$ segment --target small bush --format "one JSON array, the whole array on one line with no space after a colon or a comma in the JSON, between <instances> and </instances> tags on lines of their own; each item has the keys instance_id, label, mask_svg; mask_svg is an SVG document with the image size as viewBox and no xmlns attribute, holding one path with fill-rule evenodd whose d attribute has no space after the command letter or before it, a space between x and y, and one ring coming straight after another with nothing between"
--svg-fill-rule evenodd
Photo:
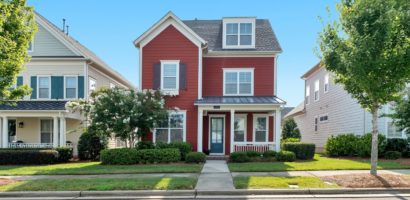
<instances>
[{"instance_id":1,"label":"small bush","mask_svg":"<svg viewBox=\"0 0 410 200\"><path fill-rule=\"evenodd\" d=\"M263 153L263 157L264 159L269 158L275 158L277 153L276 151L268 150L269 151L266 151Z\"/></svg>"},{"instance_id":2,"label":"small bush","mask_svg":"<svg viewBox=\"0 0 410 200\"><path fill-rule=\"evenodd\" d=\"M142 163L164 163L177 162L181 160L181 154L179 150L175 148L173 148L168 149L148 149L138 150L137 153L138 160Z\"/></svg>"},{"instance_id":3,"label":"small bush","mask_svg":"<svg viewBox=\"0 0 410 200\"><path fill-rule=\"evenodd\" d=\"M407 139L395 138L390 138L392 139L387 139L387 144L385 149L386 153L388 151L394 151L403 152L401 153L407 152L408 145L408 141Z\"/></svg>"},{"instance_id":4,"label":"small bush","mask_svg":"<svg viewBox=\"0 0 410 200\"><path fill-rule=\"evenodd\" d=\"M276 154L276 159L277 161L286 162L292 162L296 160L296 156L295 153L288 151L281 151Z\"/></svg>"},{"instance_id":5,"label":"small bush","mask_svg":"<svg viewBox=\"0 0 410 200\"><path fill-rule=\"evenodd\" d=\"M183 161L186 157L186 155L192 151L192 145L188 143L184 142L172 142L170 143L158 143L157 142L156 147L160 149L173 148L179 149L179 150L181 154L181 158Z\"/></svg>"},{"instance_id":6,"label":"small bush","mask_svg":"<svg viewBox=\"0 0 410 200\"><path fill-rule=\"evenodd\" d=\"M98 136L95 132L90 129L89 130L85 132L80 136L78 144L78 155L81 161L82 160L98 160L100 155L100 151L107 148L108 143L106 138L102 138Z\"/></svg>"},{"instance_id":7,"label":"small bush","mask_svg":"<svg viewBox=\"0 0 410 200\"><path fill-rule=\"evenodd\" d=\"M371 132L366 134L360 137L357 148L358 155L361 157L369 157L371 154L372 136ZM387 142L385 136L381 134L379 134L378 137L378 151L379 155L383 155L384 154Z\"/></svg>"},{"instance_id":8,"label":"small bush","mask_svg":"<svg viewBox=\"0 0 410 200\"><path fill-rule=\"evenodd\" d=\"M288 151L295 153L297 159L305 160L312 159L313 159L315 152L315 144L301 143L284 143L283 148L283 150Z\"/></svg>"},{"instance_id":9,"label":"small bush","mask_svg":"<svg viewBox=\"0 0 410 200\"><path fill-rule=\"evenodd\" d=\"M353 156L357 154L357 148L359 141L360 137L353 134L341 134L343 135L331 136L327 141L325 147L325 151L328 156L336 157L339 156Z\"/></svg>"},{"instance_id":10,"label":"small bush","mask_svg":"<svg viewBox=\"0 0 410 200\"><path fill-rule=\"evenodd\" d=\"M250 159L247 154L246 152L234 152L230 154L229 161L232 162L240 163L243 162L249 162L250 160Z\"/></svg>"},{"instance_id":11,"label":"small bush","mask_svg":"<svg viewBox=\"0 0 410 200\"><path fill-rule=\"evenodd\" d=\"M153 149L155 148L155 144L153 142L149 141L139 141L136 146L135 148L139 150L148 149Z\"/></svg>"},{"instance_id":12,"label":"small bush","mask_svg":"<svg viewBox=\"0 0 410 200\"><path fill-rule=\"evenodd\" d=\"M102 164L107 165L128 165L135 164L139 163L137 152L139 150L127 148L120 148L118 149L106 149L101 151L101 160Z\"/></svg>"},{"instance_id":13,"label":"small bush","mask_svg":"<svg viewBox=\"0 0 410 200\"><path fill-rule=\"evenodd\" d=\"M283 143L296 142L300 142L300 138L285 138L287 139L283 139L282 142Z\"/></svg>"},{"instance_id":14,"label":"small bush","mask_svg":"<svg viewBox=\"0 0 410 200\"><path fill-rule=\"evenodd\" d=\"M395 151L386 151L384 155L385 159L393 160L397 160L397 159L401 158L402 154L401 152Z\"/></svg>"},{"instance_id":15,"label":"small bush","mask_svg":"<svg viewBox=\"0 0 410 200\"><path fill-rule=\"evenodd\" d=\"M58 152L55 150L14 150L6 149L4 150L0 150L0 165L33 165L48 164L52 164L56 162L58 158Z\"/></svg>"},{"instance_id":16,"label":"small bush","mask_svg":"<svg viewBox=\"0 0 410 200\"><path fill-rule=\"evenodd\" d=\"M252 159L253 158L259 158L263 155L259 152L255 151L246 151L246 155L250 158Z\"/></svg>"},{"instance_id":17,"label":"small bush","mask_svg":"<svg viewBox=\"0 0 410 200\"><path fill-rule=\"evenodd\" d=\"M58 155L57 162L61 163L68 162L73 156L73 149L69 147L59 147L54 149L58 152Z\"/></svg>"},{"instance_id":18,"label":"small bush","mask_svg":"<svg viewBox=\"0 0 410 200\"><path fill-rule=\"evenodd\" d=\"M188 163L204 163L206 160L206 155L204 153L200 152L191 152L187 154L185 160Z\"/></svg>"}]
</instances>

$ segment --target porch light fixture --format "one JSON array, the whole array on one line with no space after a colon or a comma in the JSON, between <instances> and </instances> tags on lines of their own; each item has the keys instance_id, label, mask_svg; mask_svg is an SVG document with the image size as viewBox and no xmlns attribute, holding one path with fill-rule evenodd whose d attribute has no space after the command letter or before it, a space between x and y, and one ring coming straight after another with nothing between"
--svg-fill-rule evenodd
<instances>
[{"instance_id":1,"label":"porch light fixture","mask_svg":"<svg viewBox=\"0 0 410 200\"><path fill-rule=\"evenodd\" d=\"M18 126L20 127L18 128L24 128L24 122L19 122Z\"/></svg>"}]
</instances>

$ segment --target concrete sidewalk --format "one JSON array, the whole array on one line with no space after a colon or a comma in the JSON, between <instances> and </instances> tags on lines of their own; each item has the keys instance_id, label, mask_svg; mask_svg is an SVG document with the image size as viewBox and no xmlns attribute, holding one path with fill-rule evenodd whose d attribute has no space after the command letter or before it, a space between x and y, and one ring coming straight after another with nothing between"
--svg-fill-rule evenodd
<instances>
[{"instance_id":1,"label":"concrete sidewalk","mask_svg":"<svg viewBox=\"0 0 410 200\"><path fill-rule=\"evenodd\" d=\"M326 176L341 175L362 174L369 174L371 170L322 170L320 171L297 171L275 172L233 172L231 173L233 177L240 176L274 176L285 177L290 176L288 177L295 176L308 176L313 177L311 176L320 177ZM378 174L383 174L404 175L409 175L410 173L410 169L399 169L395 170L378 170Z\"/></svg>"},{"instance_id":2,"label":"concrete sidewalk","mask_svg":"<svg viewBox=\"0 0 410 200\"><path fill-rule=\"evenodd\" d=\"M196 186L196 190L205 191L228 191L233 190L235 189L233 183L232 176L229 170L225 160L207 160L202 170L200 175Z\"/></svg>"}]
</instances>

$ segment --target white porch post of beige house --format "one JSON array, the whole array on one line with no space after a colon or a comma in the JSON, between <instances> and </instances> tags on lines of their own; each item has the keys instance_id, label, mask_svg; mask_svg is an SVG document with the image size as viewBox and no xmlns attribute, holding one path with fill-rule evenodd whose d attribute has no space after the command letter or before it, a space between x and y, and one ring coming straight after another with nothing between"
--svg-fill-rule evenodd
<instances>
[{"instance_id":1,"label":"white porch post of beige house","mask_svg":"<svg viewBox=\"0 0 410 200\"><path fill-rule=\"evenodd\" d=\"M56 147L58 147L59 141L59 136L58 138L59 133L58 126L58 118L59 117L55 116L53 118L53 145L54 149Z\"/></svg>"},{"instance_id":2,"label":"white porch post of beige house","mask_svg":"<svg viewBox=\"0 0 410 200\"><path fill-rule=\"evenodd\" d=\"M60 125L59 129L60 127L59 136L59 146L64 147L66 144L66 120L64 116L61 116L60 119Z\"/></svg>"},{"instance_id":3,"label":"white porch post of beige house","mask_svg":"<svg viewBox=\"0 0 410 200\"><path fill-rule=\"evenodd\" d=\"M3 148L8 148L8 118L4 116L3 118L2 116L2 127L1 146Z\"/></svg>"}]
</instances>

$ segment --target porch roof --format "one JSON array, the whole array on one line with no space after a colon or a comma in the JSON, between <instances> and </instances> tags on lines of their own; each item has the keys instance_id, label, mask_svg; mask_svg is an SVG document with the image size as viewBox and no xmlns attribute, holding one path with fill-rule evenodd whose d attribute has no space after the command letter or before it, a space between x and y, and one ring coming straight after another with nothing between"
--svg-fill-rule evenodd
<instances>
[{"instance_id":1,"label":"porch roof","mask_svg":"<svg viewBox=\"0 0 410 200\"><path fill-rule=\"evenodd\" d=\"M39 110L46 111L62 111L66 110L65 105L67 101L17 101L14 105L4 104L0 104L0 110L14 110L33 111Z\"/></svg>"},{"instance_id":2,"label":"porch roof","mask_svg":"<svg viewBox=\"0 0 410 200\"><path fill-rule=\"evenodd\" d=\"M279 98L275 96L207 96L209 97L204 97L201 99L196 100L195 105L219 105L223 104L224 105L241 105L245 104L250 105L278 105L285 104L286 102Z\"/></svg>"}]
</instances>

